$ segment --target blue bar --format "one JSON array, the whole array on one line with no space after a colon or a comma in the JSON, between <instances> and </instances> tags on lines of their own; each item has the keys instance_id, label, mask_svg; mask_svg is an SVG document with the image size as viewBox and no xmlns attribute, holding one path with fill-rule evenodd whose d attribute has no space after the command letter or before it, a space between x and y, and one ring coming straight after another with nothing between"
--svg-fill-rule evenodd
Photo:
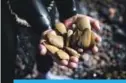
<instances>
[{"instance_id":1,"label":"blue bar","mask_svg":"<svg viewBox=\"0 0 126 83\"><path fill-rule=\"evenodd\" d=\"M126 83L126 80L14 80L14 83Z\"/></svg>"}]
</instances>

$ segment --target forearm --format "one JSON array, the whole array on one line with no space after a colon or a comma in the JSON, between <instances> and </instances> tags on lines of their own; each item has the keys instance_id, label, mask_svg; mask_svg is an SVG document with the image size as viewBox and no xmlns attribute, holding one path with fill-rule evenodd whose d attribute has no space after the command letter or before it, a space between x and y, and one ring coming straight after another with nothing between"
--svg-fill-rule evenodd
<instances>
[{"instance_id":1,"label":"forearm","mask_svg":"<svg viewBox=\"0 0 126 83\"><path fill-rule=\"evenodd\" d=\"M12 4L12 8L14 11L15 12L20 16L27 20L30 24L32 26L33 30L34 31L38 34L42 34L40 33L46 30L50 27L51 27L50 18L46 10L46 9L43 4L44 0L15 0L15 1L10 4ZM75 0L55 0L60 16L60 20L63 21L72 16L76 14L76 9Z\"/></svg>"},{"instance_id":2,"label":"forearm","mask_svg":"<svg viewBox=\"0 0 126 83\"><path fill-rule=\"evenodd\" d=\"M75 1L77 0L55 0L57 6L60 16L61 21L63 21L70 17L71 17L77 13L76 6L76 2Z\"/></svg>"},{"instance_id":3,"label":"forearm","mask_svg":"<svg viewBox=\"0 0 126 83\"><path fill-rule=\"evenodd\" d=\"M17 0L12 2L11 1L11 6L14 12L18 14L20 16L27 20L30 25L32 26L33 30L34 31L38 34L42 34L40 33L46 30L51 27L50 18L47 11L46 10L46 9L43 4L42 0Z\"/></svg>"}]
</instances>

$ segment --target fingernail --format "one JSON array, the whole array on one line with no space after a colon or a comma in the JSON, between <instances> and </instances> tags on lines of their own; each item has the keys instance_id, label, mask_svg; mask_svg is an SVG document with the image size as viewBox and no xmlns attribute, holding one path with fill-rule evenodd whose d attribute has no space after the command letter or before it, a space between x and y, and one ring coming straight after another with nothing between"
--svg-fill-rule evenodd
<instances>
[{"instance_id":1,"label":"fingernail","mask_svg":"<svg viewBox=\"0 0 126 83\"><path fill-rule=\"evenodd\" d=\"M78 67L77 63L71 62L69 64L70 69L71 68L77 68Z\"/></svg>"},{"instance_id":2,"label":"fingernail","mask_svg":"<svg viewBox=\"0 0 126 83\"><path fill-rule=\"evenodd\" d=\"M97 36L96 41L96 42L100 42L98 43L102 42L102 38L99 36Z\"/></svg>"},{"instance_id":3,"label":"fingernail","mask_svg":"<svg viewBox=\"0 0 126 83\"><path fill-rule=\"evenodd\" d=\"M78 63L79 61L77 57L73 56L69 58L71 59L70 60L75 63Z\"/></svg>"},{"instance_id":4,"label":"fingernail","mask_svg":"<svg viewBox=\"0 0 126 83\"><path fill-rule=\"evenodd\" d=\"M68 65L68 61L66 60L62 60L61 63L61 65L66 65L64 66Z\"/></svg>"},{"instance_id":5,"label":"fingernail","mask_svg":"<svg viewBox=\"0 0 126 83\"><path fill-rule=\"evenodd\" d=\"M95 45L92 50L94 52L92 53L97 53L98 51L98 49Z\"/></svg>"}]
</instances>

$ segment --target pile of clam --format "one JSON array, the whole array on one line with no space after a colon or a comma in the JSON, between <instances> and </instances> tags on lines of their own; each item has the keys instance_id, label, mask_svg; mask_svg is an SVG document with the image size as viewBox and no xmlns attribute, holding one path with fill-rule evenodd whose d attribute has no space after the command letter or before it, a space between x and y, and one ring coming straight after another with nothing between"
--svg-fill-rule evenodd
<instances>
[{"instance_id":1,"label":"pile of clam","mask_svg":"<svg viewBox=\"0 0 126 83\"><path fill-rule=\"evenodd\" d=\"M60 22L55 24L55 28L52 32L48 32L47 34L44 33L42 34L44 41L42 39L41 41L47 49L49 53L53 54L55 59L60 60L69 60L69 56L75 56L79 58L81 54L82 52L83 54L83 49L89 48L89 47L94 45L96 44L95 40L94 33L91 29L91 27L90 22L88 18L84 17L85 18L78 18L76 24L75 22L75 27L67 28L66 27L63 23Z\"/></svg>"}]
</instances>

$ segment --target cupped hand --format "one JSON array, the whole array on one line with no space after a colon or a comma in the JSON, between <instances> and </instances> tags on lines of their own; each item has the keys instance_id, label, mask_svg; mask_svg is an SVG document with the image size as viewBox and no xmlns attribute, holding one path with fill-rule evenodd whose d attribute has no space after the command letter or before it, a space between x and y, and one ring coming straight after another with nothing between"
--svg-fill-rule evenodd
<instances>
[{"instance_id":1,"label":"cupped hand","mask_svg":"<svg viewBox=\"0 0 126 83\"><path fill-rule=\"evenodd\" d=\"M67 28L76 22L78 18L88 18L90 22L91 26L92 24L92 29L95 29L96 31L100 31L100 25L99 21L91 17L84 15L78 14L74 16L69 18L70 19L65 20L64 23ZM79 58L75 56L71 56L70 55L69 60L62 60L58 61L54 59L54 61L55 61L61 66L59 67L63 69L67 67L70 68L77 68L79 60ZM40 53L42 56L46 56L48 53L48 52L46 48L42 42L41 44L41 42L45 40L41 39L40 42L41 40L40 44L39 45L40 49ZM95 31L94 33L96 42L98 43L101 42L102 39L101 38ZM98 48L95 44L91 49L91 51L95 53L98 52ZM56 34L54 30L51 29L46 31L43 33L45 35L49 33ZM52 54L48 54L51 55L53 58L53 55Z\"/></svg>"}]
</instances>

